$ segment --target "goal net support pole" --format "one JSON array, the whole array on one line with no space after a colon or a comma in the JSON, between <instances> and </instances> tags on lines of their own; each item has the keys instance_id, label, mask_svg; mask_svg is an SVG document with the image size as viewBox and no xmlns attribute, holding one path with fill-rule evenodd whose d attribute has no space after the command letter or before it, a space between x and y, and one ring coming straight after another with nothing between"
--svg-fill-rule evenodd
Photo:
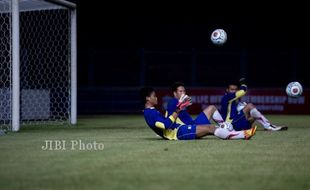
<instances>
[{"instance_id":1,"label":"goal net support pole","mask_svg":"<svg viewBox=\"0 0 310 190\"><path fill-rule=\"evenodd\" d=\"M46 123L50 124L59 122L73 124L77 124L77 16L75 4L64 0L0 0L0 74L0 129L7 128L13 131L19 131L21 124L27 124Z\"/></svg>"}]
</instances>

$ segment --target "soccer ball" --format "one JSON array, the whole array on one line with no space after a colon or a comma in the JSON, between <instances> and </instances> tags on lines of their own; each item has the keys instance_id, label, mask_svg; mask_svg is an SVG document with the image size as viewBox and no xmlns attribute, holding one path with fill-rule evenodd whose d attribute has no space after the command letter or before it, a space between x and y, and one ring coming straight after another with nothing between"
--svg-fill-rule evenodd
<instances>
[{"instance_id":1,"label":"soccer ball","mask_svg":"<svg viewBox=\"0 0 310 190\"><path fill-rule=\"evenodd\" d=\"M213 31L211 35L211 40L213 44L218 45L223 45L227 40L227 33L222 29L217 29Z\"/></svg>"},{"instance_id":2,"label":"soccer ball","mask_svg":"<svg viewBox=\"0 0 310 190\"><path fill-rule=\"evenodd\" d=\"M232 131L233 129L233 127L231 123L227 122L222 122L224 123L221 123L219 127L226 129L229 131Z\"/></svg>"},{"instance_id":3,"label":"soccer ball","mask_svg":"<svg viewBox=\"0 0 310 190\"><path fill-rule=\"evenodd\" d=\"M289 97L298 97L302 94L303 90L303 89L302 85L298 82L291 82L287 85L286 89L286 92Z\"/></svg>"}]
</instances>

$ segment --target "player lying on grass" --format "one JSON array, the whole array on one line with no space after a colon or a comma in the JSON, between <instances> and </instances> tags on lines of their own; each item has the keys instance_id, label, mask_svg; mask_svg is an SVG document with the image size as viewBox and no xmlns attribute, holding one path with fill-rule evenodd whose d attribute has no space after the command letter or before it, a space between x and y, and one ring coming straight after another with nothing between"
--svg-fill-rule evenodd
<instances>
[{"instance_id":1,"label":"player lying on grass","mask_svg":"<svg viewBox=\"0 0 310 190\"><path fill-rule=\"evenodd\" d=\"M145 87L140 90L140 97L144 104L145 109L143 110L144 114L145 120L149 127L158 135L165 139L170 140L183 140L198 139L208 135L214 135L222 139L250 139L255 133L256 127L252 128L248 130L240 131L230 131L225 127L225 123L220 127L210 124L198 125L194 124L190 125L185 125L179 124L175 122L181 110L184 109L192 103L188 97L183 98L177 105L174 112L166 118L154 107L158 103L156 95L154 89L151 87Z\"/></svg>"},{"instance_id":2,"label":"player lying on grass","mask_svg":"<svg viewBox=\"0 0 310 190\"><path fill-rule=\"evenodd\" d=\"M247 91L247 87L245 83L245 79L243 78L239 80L240 89L238 88L238 84L234 83L228 84L225 95L221 98L221 109L220 111L222 116L226 122L231 122L231 123L236 131L249 129L255 125L255 121L261 124L264 128L264 130L271 131L277 131L286 130L289 128L285 126L279 126L272 124L262 113L257 110L255 106L251 103L240 102L240 98L245 95Z\"/></svg>"}]
</instances>

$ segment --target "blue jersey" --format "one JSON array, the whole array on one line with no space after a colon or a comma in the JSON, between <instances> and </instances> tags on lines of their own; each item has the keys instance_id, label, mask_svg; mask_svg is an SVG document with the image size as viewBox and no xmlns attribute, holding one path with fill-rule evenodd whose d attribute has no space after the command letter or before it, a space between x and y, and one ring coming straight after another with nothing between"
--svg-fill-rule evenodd
<instances>
[{"instance_id":1,"label":"blue jersey","mask_svg":"<svg viewBox=\"0 0 310 190\"><path fill-rule=\"evenodd\" d=\"M189 125L190 124L194 124L194 121L190 115L186 110L181 110L179 113L178 117L176 121L177 123L181 124L185 124ZM170 99L167 105L167 109L165 115L166 117L170 115L174 112L175 112L177 104L178 104L178 99L174 98L173 98L171 99Z\"/></svg>"},{"instance_id":2,"label":"blue jersey","mask_svg":"<svg viewBox=\"0 0 310 190\"><path fill-rule=\"evenodd\" d=\"M177 137L178 127L179 127L182 125L175 123L175 118L171 115L168 117L167 118L162 115L159 111L154 108L145 108L144 111L144 117L146 122L151 129L158 135L165 139L171 140L175 140L179 139Z\"/></svg>"},{"instance_id":3,"label":"blue jersey","mask_svg":"<svg viewBox=\"0 0 310 190\"><path fill-rule=\"evenodd\" d=\"M238 114L237 107L239 101L239 97L240 98L245 95L247 90L247 86L245 85L241 85L240 89L237 92L233 93L225 93L221 100L221 108L220 112L222 116L227 122L231 122L236 115Z\"/></svg>"},{"instance_id":4,"label":"blue jersey","mask_svg":"<svg viewBox=\"0 0 310 190\"><path fill-rule=\"evenodd\" d=\"M188 110L181 110L179 114L177 120L176 118L176 123L180 124L191 125L196 125L211 124L211 123L207 117L204 112L201 112L194 120L191 116L187 111ZM170 115L176 110L176 106L178 103L178 99L174 98L170 100L167 105L166 115L165 115L166 117Z\"/></svg>"}]
</instances>

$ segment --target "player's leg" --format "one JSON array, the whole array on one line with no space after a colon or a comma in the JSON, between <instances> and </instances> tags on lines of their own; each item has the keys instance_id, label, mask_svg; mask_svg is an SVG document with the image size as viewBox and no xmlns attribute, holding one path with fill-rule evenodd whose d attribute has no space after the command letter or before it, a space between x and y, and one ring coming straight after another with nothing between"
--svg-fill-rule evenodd
<instances>
[{"instance_id":1,"label":"player's leg","mask_svg":"<svg viewBox=\"0 0 310 190\"><path fill-rule=\"evenodd\" d=\"M207 116L204 112L202 112L194 119L194 123L197 125L200 125L211 124L211 123Z\"/></svg>"},{"instance_id":2,"label":"player's leg","mask_svg":"<svg viewBox=\"0 0 310 190\"><path fill-rule=\"evenodd\" d=\"M214 125L197 125L196 128L196 138L201 138L208 135L214 135L222 139L232 139L230 140L237 139L245 139L247 140L251 138L255 134L256 130L256 126L252 128L247 130L237 131L230 131L224 128L218 127L217 127Z\"/></svg>"},{"instance_id":3,"label":"player's leg","mask_svg":"<svg viewBox=\"0 0 310 190\"><path fill-rule=\"evenodd\" d=\"M262 113L257 110L255 106L251 103L249 103L244 107L243 111L247 118L249 120L253 119L259 123L263 126L265 130L272 131L277 131L286 130L289 128L286 126L279 126L272 124L271 123Z\"/></svg>"},{"instance_id":4,"label":"player's leg","mask_svg":"<svg viewBox=\"0 0 310 190\"><path fill-rule=\"evenodd\" d=\"M177 139L182 140L189 140L198 139L208 135L214 135L222 139L245 139L247 140L251 138L255 134L256 130L256 126L248 130L236 131L230 131L224 128L219 127L212 124L208 124L206 125L183 125L179 127L177 134Z\"/></svg>"},{"instance_id":5,"label":"player's leg","mask_svg":"<svg viewBox=\"0 0 310 190\"><path fill-rule=\"evenodd\" d=\"M214 125L210 124L207 124L203 125L197 125L196 128L196 136L197 138L201 138L208 135L214 135L214 133L217 127Z\"/></svg>"},{"instance_id":6,"label":"player's leg","mask_svg":"<svg viewBox=\"0 0 310 190\"><path fill-rule=\"evenodd\" d=\"M240 111L242 112L240 112L236 115L234 117L231 123L234 129L234 130L239 131L243 130L247 130L255 126L252 125L254 124L254 120L248 119L247 118L244 112Z\"/></svg>"},{"instance_id":7,"label":"player's leg","mask_svg":"<svg viewBox=\"0 0 310 190\"><path fill-rule=\"evenodd\" d=\"M249 140L253 135L254 137L255 131L256 133L257 126L255 126L247 130L235 131L236 130L230 131L226 129L220 127L215 130L214 135L222 139L232 140L241 139Z\"/></svg>"},{"instance_id":8,"label":"player's leg","mask_svg":"<svg viewBox=\"0 0 310 190\"><path fill-rule=\"evenodd\" d=\"M204 125L183 125L178 128L177 137L180 140L189 140L198 139L208 135L213 135L216 127L214 126L216 125L206 124Z\"/></svg>"},{"instance_id":9,"label":"player's leg","mask_svg":"<svg viewBox=\"0 0 310 190\"><path fill-rule=\"evenodd\" d=\"M217 109L214 105L211 105L209 106L205 109L203 111L204 115L208 118L208 120L212 119L213 120L218 124L220 124L224 122L224 120L221 115Z\"/></svg>"}]
</instances>

